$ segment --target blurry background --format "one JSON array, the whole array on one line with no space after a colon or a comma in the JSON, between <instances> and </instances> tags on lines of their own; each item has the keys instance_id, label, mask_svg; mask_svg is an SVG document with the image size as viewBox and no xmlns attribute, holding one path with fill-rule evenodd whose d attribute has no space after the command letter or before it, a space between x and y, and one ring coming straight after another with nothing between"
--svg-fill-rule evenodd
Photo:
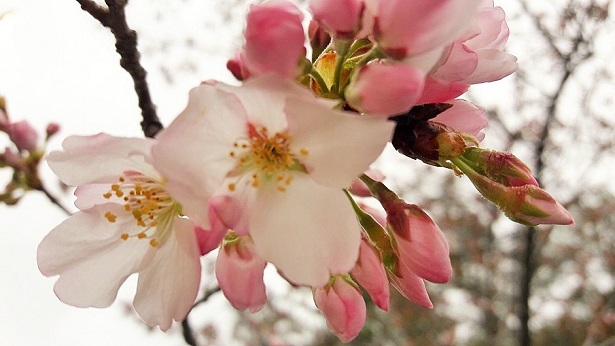
<instances>
[{"instance_id":1,"label":"blurry background","mask_svg":"<svg viewBox=\"0 0 615 346\"><path fill-rule=\"evenodd\" d=\"M426 166L387 150L377 165L388 178L387 185L428 212L445 233L450 244L455 276L449 284L428 286L435 310L424 310L393 294L390 312L381 312L368 302L368 320L363 332L352 345L615 345L615 159L614 54L615 20L610 15L615 7L607 0L495 1L506 10L511 33L507 50L519 58L520 71L502 81L472 87L466 98L485 108L490 120L483 147L511 151L530 165L542 186L572 212L576 226L526 228L510 222L476 193L467 179L455 177L450 171ZM59 122L63 130L48 143L47 150L58 149L63 138L73 134L93 134L103 131L114 135L140 136L140 114L129 75L119 67L112 35L71 0L1 0L0 11L0 94L6 97L10 120L28 119L42 134L48 122ZM180 324L166 334L141 324L130 308L136 280L128 280L113 307L104 310L71 308L58 301L51 290L55 279L44 278L36 269L36 246L46 233L67 216L40 193L28 191L16 206L0 206L0 343L10 345L185 345ZM163 123L167 124L185 107L188 90L206 78L234 82L224 63L242 43L241 33L248 0L130 0L128 22L139 34L139 44L154 100ZM264 310L256 314L235 312L220 293L214 293L188 316L192 331L198 345L334 345L342 343L327 331L323 317L315 310L309 289L292 289L278 279L272 267L266 273L269 301ZM72 210L72 192L62 188L46 167L41 167L47 188ZM213 255L204 258L203 293L215 287L212 271ZM9 180L12 172L0 168L0 185ZM10 142L0 135L0 151Z\"/></svg>"}]
</instances>

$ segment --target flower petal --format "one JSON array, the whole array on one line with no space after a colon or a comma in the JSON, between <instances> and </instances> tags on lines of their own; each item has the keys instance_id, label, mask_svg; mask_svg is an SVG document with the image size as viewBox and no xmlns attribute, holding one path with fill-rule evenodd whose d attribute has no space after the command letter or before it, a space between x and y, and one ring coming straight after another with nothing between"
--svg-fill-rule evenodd
<instances>
[{"instance_id":1,"label":"flower petal","mask_svg":"<svg viewBox=\"0 0 615 346\"><path fill-rule=\"evenodd\" d=\"M273 188L260 190L251 213L251 234L258 253L265 260L274 264L291 282L317 287L323 286L328 280L331 274L347 273L352 269L357 259L360 240L360 226L349 202L341 189L329 189L313 182L305 174L297 174L292 183L285 192L279 192Z\"/></svg>"},{"instance_id":2,"label":"flower petal","mask_svg":"<svg viewBox=\"0 0 615 346\"><path fill-rule=\"evenodd\" d=\"M285 109L289 124L289 131L292 136L294 150L298 152L305 148L309 153L305 156L299 156L302 163L307 166L309 174L316 182L331 187L346 188L350 186L353 179L369 168L370 164L375 161L391 138L395 124L384 119L358 116L347 113L330 110L296 98L289 97Z\"/></svg>"},{"instance_id":3,"label":"flower petal","mask_svg":"<svg viewBox=\"0 0 615 346\"><path fill-rule=\"evenodd\" d=\"M79 307L107 307L115 300L119 288L128 276L144 267L148 263L144 259L145 255L150 247L148 242L135 239L122 240L119 236L135 223L133 217L121 218L123 210L122 205L112 204L98 205L83 212L77 212L54 229L43 239L38 248L37 259L39 270L46 276L61 275L55 285L54 290L59 299L67 304ZM109 223L104 216L107 210L119 216L115 223Z\"/></svg>"},{"instance_id":4,"label":"flower petal","mask_svg":"<svg viewBox=\"0 0 615 346\"><path fill-rule=\"evenodd\" d=\"M50 153L47 158L48 164L63 182L71 186L75 186L92 183L106 183L115 182L126 170L133 170L141 172L146 175L154 177L158 176L147 161L150 155L150 151L154 141L146 138L127 138L113 137L103 133L93 136L72 136L65 139L63 143L64 151L55 151Z\"/></svg>"},{"instance_id":5,"label":"flower petal","mask_svg":"<svg viewBox=\"0 0 615 346\"><path fill-rule=\"evenodd\" d=\"M228 172L235 164L235 160L229 157L229 152L233 147L233 142L246 134L246 112L236 96L220 90L214 85L204 84L191 90L187 107L173 122L168 128L159 135L153 149L154 166L168 179L167 189L183 206L186 213L205 228L209 228L206 218L207 200L220 185Z\"/></svg>"},{"instance_id":6,"label":"flower petal","mask_svg":"<svg viewBox=\"0 0 615 346\"><path fill-rule=\"evenodd\" d=\"M146 323L151 326L159 325L161 330L166 331L171 327L173 320L178 321L183 320L195 301L199 288L201 272L200 255L194 231L194 227L191 221L181 218L174 218L174 234L159 249L155 249L156 253L150 265L144 270L139 273L137 292L133 304L137 312Z\"/></svg>"}]
</instances>

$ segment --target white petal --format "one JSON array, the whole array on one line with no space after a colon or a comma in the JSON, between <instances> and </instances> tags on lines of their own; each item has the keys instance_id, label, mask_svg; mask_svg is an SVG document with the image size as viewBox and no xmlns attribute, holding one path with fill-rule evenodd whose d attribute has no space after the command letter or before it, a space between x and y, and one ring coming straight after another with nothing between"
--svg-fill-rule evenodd
<instances>
[{"instance_id":1,"label":"white petal","mask_svg":"<svg viewBox=\"0 0 615 346\"><path fill-rule=\"evenodd\" d=\"M331 274L348 273L356 263L360 241L360 226L349 202L341 189L330 189L315 183L303 174L297 174L286 192L279 192L273 188L260 190L252 211L250 231L259 255L282 271L286 277L294 283L318 287L324 286Z\"/></svg>"},{"instance_id":2,"label":"white petal","mask_svg":"<svg viewBox=\"0 0 615 346\"><path fill-rule=\"evenodd\" d=\"M75 186L92 183L116 182L125 170L135 170L151 176L156 176L148 160L153 140L145 138L120 138L101 133L93 136L70 136L63 143L64 151L55 151L50 153L47 158L48 164L63 182L69 185Z\"/></svg>"},{"instance_id":3,"label":"white petal","mask_svg":"<svg viewBox=\"0 0 615 346\"><path fill-rule=\"evenodd\" d=\"M115 300L118 289L129 275L139 270L148 263L143 259L149 247L148 242L135 239L123 240L119 236L134 224L132 217L122 218L123 206L115 204L98 205L83 212L78 212L56 227L43 239L38 248L37 260L40 271L47 276L61 275L53 289L59 299L68 304L79 307L107 307ZM115 223L109 223L104 216L108 210L119 216Z\"/></svg>"},{"instance_id":4,"label":"white petal","mask_svg":"<svg viewBox=\"0 0 615 346\"><path fill-rule=\"evenodd\" d=\"M151 326L159 325L161 330L166 331L171 327L173 320L178 321L183 320L195 301L199 289L201 270L200 257L193 224L187 219L175 218L174 234L158 249L152 262L147 268L139 273L137 292L133 303L136 311L146 323Z\"/></svg>"},{"instance_id":5,"label":"white petal","mask_svg":"<svg viewBox=\"0 0 615 346\"><path fill-rule=\"evenodd\" d=\"M188 212L205 210L207 200L220 185L228 171L232 169L236 162L228 155L233 147L233 142L242 137L246 137L247 129L246 113L237 97L217 89L213 86L205 84L191 90L189 102L186 109L179 115L167 129L159 134L156 144L153 148L154 165L169 182L167 188L174 198L180 202Z\"/></svg>"},{"instance_id":6,"label":"white petal","mask_svg":"<svg viewBox=\"0 0 615 346\"><path fill-rule=\"evenodd\" d=\"M306 156L298 155L299 160L306 166L311 177L319 183L330 187L345 188L349 187L353 179L369 168L370 164L378 157L391 137L395 124L380 118L367 117L330 110L313 103L295 98L288 98L285 110L288 118L293 150L298 153L301 149L305 149L309 152Z\"/></svg>"}]
</instances>

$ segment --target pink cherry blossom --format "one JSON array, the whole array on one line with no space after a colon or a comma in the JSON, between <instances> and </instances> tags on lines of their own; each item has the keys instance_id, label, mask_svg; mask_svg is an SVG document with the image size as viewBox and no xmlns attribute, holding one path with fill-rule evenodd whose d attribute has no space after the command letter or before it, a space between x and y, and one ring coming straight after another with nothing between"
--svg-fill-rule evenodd
<instances>
[{"instance_id":1,"label":"pink cherry blossom","mask_svg":"<svg viewBox=\"0 0 615 346\"><path fill-rule=\"evenodd\" d=\"M366 307L361 292L357 287L342 276L334 276L326 286L314 289L313 294L316 305L326 318L327 324L332 332L336 334L343 342L348 342L354 339L359 333L365 323L366 317Z\"/></svg>"},{"instance_id":2,"label":"pink cherry blossom","mask_svg":"<svg viewBox=\"0 0 615 346\"><path fill-rule=\"evenodd\" d=\"M38 246L37 260L40 271L47 276L60 275L53 289L60 300L76 307L107 307L115 300L120 285L133 273L139 273L137 291L133 304L138 314L151 326L159 325L162 330L170 329L173 320L180 321L185 317L194 302L199 287L201 268L193 223L181 216L181 207L166 190L164 180L149 163L153 139L118 138L100 134L88 137L69 137L63 143L64 151L51 153L48 158L49 165L65 184L80 186L78 199L80 210L51 231Z\"/></svg>"},{"instance_id":3,"label":"pink cherry blossom","mask_svg":"<svg viewBox=\"0 0 615 346\"><path fill-rule=\"evenodd\" d=\"M400 59L413 55L417 55L446 46L454 41L460 35L464 33L481 0L435 0L429 1L407 0L387 0L378 2L376 21L374 27L374 32L378 43L390 57Z\"/></svg>"},{"instance_id":4,"label":"pink cherry blossom","mask_svg":"<svg viewBox=\"0 0 615 346\"><path fill-rule=\"evenodd\" d=\"M505 15L502 7L494 7L492 0L485 0L479 7L473 18L473 25L468 32L453 44L446 58L434 73L432 77L444 83L456 82L460 81L469 84L488 82L498 80L514 72L517 68L516 57L504 52L504 47L509 35L509 30L505 20Z\"/></svg>"},{"instance_id":5,"label":"pink cherry blossom","mask_svg":"<svg viewBox=\"0 0 615 346\"><path fill-rule=\"evenodd\" d=\"M18 122L12 123L8 127L8 133L11 140L17 147L21 151L31 151L35 150L38 144L38 134L28 121L24 120Z\"/></svg>"},{"instance_id":6,"label":"pink cherry blossom","mask_svg":"<svg viewBox=\"0 0 615 346\"><path fill-rule=\"evenodd\" d=\"M388 311L390 294L389 289L389 284L386 272L382 262L380 254L376 248L369 244L367 239L363 237L360 247L359 257L357 263L351 272L352 277L364 288L378 307L384 311Z\"/></svg>"},{"instance_id":7,"label":"pink cherry blossom","mask_svg":"<svg viewBox=\"0 0 615 346\"><path fill-rule=\"evenodd\" d=\"M434 308L425 286L424 280L411 270L404 261L399 260L395 272L387 271L390 282L398 291L402 296L416 304L429 309Z\"/></svg>"},{"instance_id":8,"label":"pink cherry blossom","mask_svg":"<svg viewBox=\"0 0 615 346\"><path fill-rule=\"evenodd\" d=\"M351 270L357 258L360 239L360 226L343 190L379 155L392 133L393 124L382 119L362 117L349 113L331 110L332 103L317 99L306 89L286 79L270 75L250 78L240 88L221 84L199 86L191 91L188 106L160 136L153 150L154 164L168 178L167 187L182 203L187 216L201 218L204 230L210 227L205 207L212 197L228 195L238 199L258 255L278 268L288 279L297 284L320 286L326 283L331 273L344 273Z\"/></svg>"},{"instance_id":9,"label":"pink cherry blossom","mask_svg":"<svg viewBox=\"0 0 615 346\"><path fill-rule=\"evenodd\" d=\"M415 105L423 90L425 75L421 70L410 65L389 63L382 61L375 61L357 70L345 92L345 97L350 106L367 115L387 117L407 112Z\"/></svg>"},{"instance_id":10,"label":"pink cherry blossom","mask_svg":"<svg viewBox=\"0 0 615 346\"><path fill-rule=\"evenodd\" d=\"M226 240L219 251L215 267L216 277L224 295L235 309L243 311L247 309L253 313L259 311L266 304L266 297L265 286L263 280L263 274L266 262L256 254L253 243L249 237L241 237L231 236L229 240Z\"/></svg>"},{"instance_id":11,"label":"pink cherry blossom","mask_svg":"<svg viewBox=\"0 0 615 346\"><path fill-rule=\"evenodd\" d=\"M362 15L365 5L363 0L309 0L309 8L313 15L315 20L329 32L335 38L343 38L350 39L354 38L356 33L361 29L361 23Z\"/></svg>"},{"instance_id":12,"label":"pink cherry blossom","mask_svg":"<svg viewBox=\"0 0 615 346\"><path fill-rule=\"evenodd\" d=\"M257 75L272 72L288 78L294 78L299 71L299 61L306 54L304 45L305 35L302 24L303 14L292 2L281 0L270 0L259 4L251 5L247 17L247 22L244 35L245 39L245 46L231 62L229 67L234 74L244 77L251 75Z\"/></svg>"},{"instance_id":13,"label":"pink cherry blossom","mask_svg":"<svg viewBox=\"0 0 615 346\"><path fill-rule=\"evenodd\" d=\"M452 273L452 268L449 256L449 247L445 237L439 228L427 214L417 206L403 203L399 203L397 212L388 207L387 218L396 243L399 259L418 276L426 280L436 283L444 283L450 280Z\"/></svg>"},{"instance_id":14,"label":"pink cherry blossom","mask_svg":"<svg viewBox=\"0 0 615 346\"><path fill-rule=\"evenodd\" d=\"M452 104L452 107L439 114L434 118L431 121L440 123L448 126L456 131L470 134L480 141L484 139L485 135L482 131L488 123L487 119L484 115L484 109L464 100L458 99L446 102Z\"/></svg>"}]
</instances>

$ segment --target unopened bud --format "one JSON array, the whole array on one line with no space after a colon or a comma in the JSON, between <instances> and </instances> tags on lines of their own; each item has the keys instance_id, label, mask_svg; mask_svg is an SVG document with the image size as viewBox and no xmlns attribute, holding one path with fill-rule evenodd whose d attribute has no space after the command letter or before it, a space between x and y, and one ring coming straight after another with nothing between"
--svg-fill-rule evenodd
<instances>
[{"instance_id":1,"label":"unopened bud","mask_svg":"<svg viewBox=\"0 0 615 346\"><path fill-rule=\"evenodd\" d=\"M11 140L17 147L20 150L33 151L36 149L38 140L38 134L34 128L26 121L24 120L19 122L10 124L9 126L8 133Z\"/></svg>"},{"instance_id":2,"label":"unopened bud","mask_svg":"<svg viewBox=\"0 0 615 346\"><path fill-rule=\"evenodd\" d=\"M58 133L60 129L60 125L56 123L50 123L47 125L46 132L46 140L48 140L57 133Z\"/></svg>"},{"instance_id":3,"label":"unopened bud","mask_svg":"<svg viewBox=\"0 0 615 346\"><path fill-rule=\"evenodd\" d=\"M5 165L11 167L16 170L20 170L21 171L26 170L26 164L22 156L7 147L3 153L0 153L0 164Z\"/></svg>"},{"instance_id":4,"label":"unopened bud","mask_svg":"<svg viewBox=\"0 0 615 346\"><path fill-rule=\"evenodd\" d=\"M482 170L484 175L506 186L516 186L531 185L538 186L537 182L528 166L511 153L505 152L501 152L474 147L466 149L463 156L478 170Z\"/></svg>"},{"instance_id":5,"label":"unopened bud","mask_svg":"<svg viewBox=\"0 0 615 346\"><path fill-rule=\"evenodd\" d=\"M442 162L449 160L462 154L467 146L465 136L440 123L428 121L451 106L447 104L432 104L413 108L409 113L402 115L389 118L397 123L394 133L392 141L393 146L402 154L411 158L420 160L431 165L440 166Z\"/></svg>"},{"instance_id":6,"label":"unopened bud","mask_svg":"<svg viewBox=\"0 0 615 346\"><path fill-rule=\"evenodd\" d=\"M564 207L552 198L549 194L539 187L529 183L525 185L517 186L507 186L489 177L474 169L471 165L472 163L465 162L462 158L458 158L452 161L470 180L477 189L481 195L496 205L509 218L513 221L530 226L541 224L556 224L567 225L574 224L573 218Z\"/></svg>"}]
</instances>

